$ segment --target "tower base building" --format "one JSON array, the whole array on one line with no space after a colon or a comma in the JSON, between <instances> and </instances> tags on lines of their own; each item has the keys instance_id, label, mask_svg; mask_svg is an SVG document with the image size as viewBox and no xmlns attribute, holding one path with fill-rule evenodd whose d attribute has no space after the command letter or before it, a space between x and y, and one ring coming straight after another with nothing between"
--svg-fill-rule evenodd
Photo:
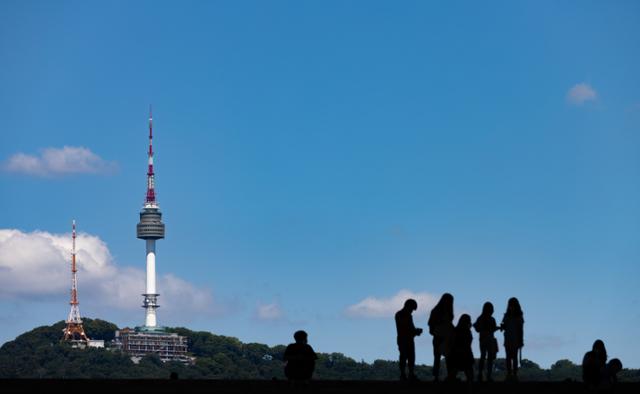
<instances>
[{"instance_id":1,"label":"tower base building","mask_svg":"<svg viewBox=\"0 0 640 394\"><path fill-rule=\"evenodd\" d=\"M129 354L134 362L138 361L147 354L157 354L161 361L166 362L171 361L185 363L191 363L195 360L187 355L188 346L187 343L187 337L179 335L175 333L169 333L161 328L150 329L147 327L137 327L134 329L126 328L116 331L113 346L117 349Z\"/></svg>"}]
</instances>

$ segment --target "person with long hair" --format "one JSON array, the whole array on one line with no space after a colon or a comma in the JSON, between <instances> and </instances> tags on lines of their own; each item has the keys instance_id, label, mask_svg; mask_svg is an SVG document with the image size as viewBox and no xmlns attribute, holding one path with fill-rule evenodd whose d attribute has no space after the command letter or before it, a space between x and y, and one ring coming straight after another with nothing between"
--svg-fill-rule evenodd
<instances>
[{"instance_id":1,"label":"person with long hair","mask_svg":"<svg viewBox=\"0 0 640 394\"><path fill-rule=\"evenodd\" d=\"M434 381L438 381L439 377L441 357L448 353L449 340L453 332L454 327L453 322L454 317L453 306L454 299L451 294L446 293L441 296L439 301L432 310L428 321L429 331L433 338L433 353L434 355L433 370Z\"/></svg>"},{"instance_id":2,"label":"person with long hair","mask_svg":"<svg viewBox=\"0 0 640 394\"><path fill-rule=\"evenodd\" d=\"M594 341L592 346L592 350L586 353L583 358L582 367L582 374L583 380L589 387L598 387L605 375L608 357L605 345L602 340L599 339Z\"/></svg>"},{"instance_id":3,"label":"person with long hair","mask_svg":"<svg viewBox=\"0 0 640 394\"><path fill-rule=\"evenodd\" d=\"M496 322L493 316L494 308L491 302L485 302L483 306L482 313L477 319L473 326L479 334L480 357L478 371L478 381L483 381L483 368L484 370L485 360L487 364L486 375L487 381L492 381L492 377L493 363L496 357L498 350L498 344L494 334L498 329Z\"/></svg>"},{"instance_id":4,"label":"person with long hair","mask_svg":"<svg viewBox=\"0 0 640 394\"><path fill-rule=\"evenodd\" d=\"M450 340L450 346L449 353L446 358L447 372L448 375L447 380L451 381L455 380L458 372L461 371L465 373L467 383L471 383L473 379L473 375L474 357L472 351L472 339L471 326L472 328L471 317L467 314L463 314L459 319L458 323L454 330L453 334Z\"/></svg>"},{"instance_id":5,"label":"person with long hair","mask_svg":"<svg viewBox=\"0 0 640 394\"><path fill-rule=\"evenodd\" d=\"M513 297L508 300L507 309L505 313L501 324L500 329L504 331L504 343L506 358L507 380L513 379L517 380L518 366L518 351L524 346L523 335L523 327L524 323L523 312L517 298Z\"/></svg>"}]
</instances>

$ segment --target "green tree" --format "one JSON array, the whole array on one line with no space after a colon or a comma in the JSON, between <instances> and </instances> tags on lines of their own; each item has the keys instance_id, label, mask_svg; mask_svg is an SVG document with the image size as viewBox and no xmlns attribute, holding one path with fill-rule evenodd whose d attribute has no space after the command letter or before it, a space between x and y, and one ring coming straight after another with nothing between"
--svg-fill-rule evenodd
<instances>
[{"instance_id":1,"label":"green tree","mask_svg":"<svg viewBox=\"0 0 640 394\"><path fill-rule=\"evenodd\" d=\"M581 380L581 367L566 359L562 359L553 364L550 369L549 374L549 380L555 381L574 380Z\"/></svg>"}]
</instances>

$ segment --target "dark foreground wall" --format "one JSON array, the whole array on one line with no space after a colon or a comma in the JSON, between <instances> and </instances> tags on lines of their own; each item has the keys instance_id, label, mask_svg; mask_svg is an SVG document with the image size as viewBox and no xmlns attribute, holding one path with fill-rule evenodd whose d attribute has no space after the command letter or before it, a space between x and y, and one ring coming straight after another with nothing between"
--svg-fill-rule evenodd
<instances>
[{"instance_id":1,"label":"dark foreground wall","mask_svg":"<svg viewBox=\"0 0 640 394\"><path fill-rule=\"evenodd\" d=\"M293 387L288 381L242 380L25 380L0 380L0 393L52 393L57 392L94 393L99 392L143 394L148 393L158 394L169 393L283 393L291 392L322 393L457 393L499 394L526 393L558 394L563 393L597 393L586 389L582 383L568 382L474 383L471 387L463 383L446 383L420 382L411 384L407 383L386 381L314 381L303 387ZM596 392L611 392L623 394L640 394L640 383L620 383L612 390Z\"/></svg>"}]
</instances>

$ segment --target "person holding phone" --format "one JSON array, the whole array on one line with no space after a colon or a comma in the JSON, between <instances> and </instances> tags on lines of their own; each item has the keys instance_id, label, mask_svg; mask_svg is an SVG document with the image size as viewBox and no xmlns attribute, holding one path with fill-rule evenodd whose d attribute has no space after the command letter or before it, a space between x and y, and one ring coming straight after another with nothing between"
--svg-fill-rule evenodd
<instances>
[{"instance_id":1,"label":"person holding phone","mask_svg":"<svg viewBox=\"0 0 640 394\"><path fill-rule=\"evenodd\" d=\"M400 380L407 380L407 376L405 370L408 363L408 380L418 380L414 372L415 366L415 347L414 338L424 331L420 328L416 328L413 322L412 313L417 310L418 304L413 298L406 300L403 308L395 314L395 320L397 332L397 342L400 355L399 356Z\"/></svg>"}]
</instances>

